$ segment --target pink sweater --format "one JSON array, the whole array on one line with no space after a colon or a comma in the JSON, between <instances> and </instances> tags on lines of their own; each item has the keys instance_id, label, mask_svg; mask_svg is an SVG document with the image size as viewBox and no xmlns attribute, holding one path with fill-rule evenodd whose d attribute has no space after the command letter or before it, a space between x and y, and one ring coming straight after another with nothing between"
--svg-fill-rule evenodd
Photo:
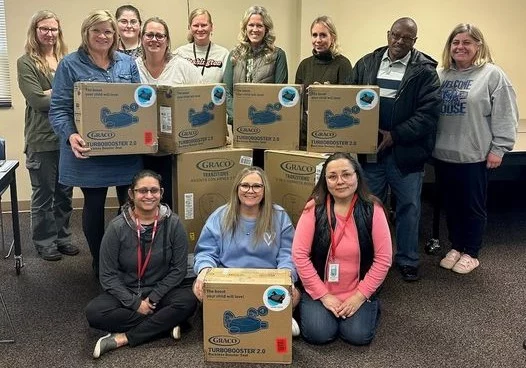
<instances>
[{"instance_id":1,"label":"pink sweater","mask_svg":"<svg viewBox=\"0 0 526 368\"><path fill-rule=\"evenodd\" d=\"M292 248L292 255L299 276L307 293L316 300L329 293L344 301L358 290L369 299L381 284L385 278L392 262L392 245L389 227L383 209L375 203L372 226L372 237L374 249L374 256L372 265L363 280L359 280L360 251L358 241L358 234L353 215L349 219L346 230L335 252L335 259L339 266L339 282L322 281L318 275L310 259L311 249L313 240L315 224L315 207L312 201L307 204L306 209L301 216L297 225ZM337 215L337 220L335 232L335 239L339 238L346 217Z\"/></svg>"}]
</instances>

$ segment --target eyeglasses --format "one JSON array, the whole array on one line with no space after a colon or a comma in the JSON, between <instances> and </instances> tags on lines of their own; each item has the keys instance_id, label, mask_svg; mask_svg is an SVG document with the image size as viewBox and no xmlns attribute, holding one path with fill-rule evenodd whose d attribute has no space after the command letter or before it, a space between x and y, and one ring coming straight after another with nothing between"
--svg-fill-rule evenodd
<instances>
[{"instance_id":1,"label":"eyeglasses","mask_svg":"<svg viewBox=\"0 0 526 368\"><path fill-rule=\"evenodd\" d=\"M163 188L154 187L152 188L148 188L145 187L141 188L133 189L134 192L143 195L147 195L145 194L151 193L152 195L156 195L163 192Z\"/></svg>"},{"instance_id":2,"label":"eyeglasses","mask_svg":"<svg viewBox=\"0 0 526 368\"><path fill-rule=\"evenodd\" d=\"M398 39L402 40L402 42L406 43L410 43L416 40L418 38L416 37L403 36L397 33L394 33L390 31L388 31L388 35L393 41L400 40Z\"/></svg>"},{"instance_id":3,"label":"eyeglasses","mask_svg":"<svg viewBox=\"0 0 526 368\"><path fill-rule=\"evenodd\" d=\"M154 38L158 41L163 41L167 37L166 34L149 32L150 33L145 33L144 36L147 40L153 40Z\"/></svg>"},{"instance_id":4,"label":"eyeglasses","mask_svg":"<svg viewBox=\"0 0 526 368\"><path fill-rule=\"evenodd\" d=\"M115 31L107 29L108 30L100 30L96 28L94 28L90 29L90 31L97 36L103 35L107 38L113 37Z\"/></svg>"},{"instance_id":5,"label":"eyeglasses","mask_svg":"<svg viewBox=\"0 0 526 368\"><path fill-rule=\"evenodd\" d=\"M41 34L46 34L50 32L53 34L54 34L58 33L59 29L57 28L41 27L37 27L37 28Z\"/></svg>"},{"instance_id":6,"label":"eyeglasses","mask_svg":"<svg viewBox=\"0 0 526 368\"><path fill-rule=\"evenodd\" d=\"M340 177L342 181L346 182L350 181L356 172L354 171L352 172L345 172L339 175L337 174L332 174L332 173L326 176L327 183L328 182L333 184L338 182L338 181Z\"/></svg>"},{"instance_id":7,"label":"eyeglasses","mask_svg":"<svg viewBox=\"0 0 526 368\"><path fill-rule=\"evenodd\" d=\"M262 184L257 184L259 183L253 184L246 183L242 183L237 187L243 192L249 192L250 189L252 189L254 193L259 193L264 189L264 185Z\"/></svg>"},{"instance_id":8,"label":"eyeglasses","mask_svg":"<svg viewBox=\"0 0 526 368\"><path fill-rule=\"evenodd\" d=\"M129 20L125 19L119 19L118 22L119 23L124 26L129 26L127 25L134 27L139 25L139 23L138 19L133 19Z\"/></svg>"}]
</instances>

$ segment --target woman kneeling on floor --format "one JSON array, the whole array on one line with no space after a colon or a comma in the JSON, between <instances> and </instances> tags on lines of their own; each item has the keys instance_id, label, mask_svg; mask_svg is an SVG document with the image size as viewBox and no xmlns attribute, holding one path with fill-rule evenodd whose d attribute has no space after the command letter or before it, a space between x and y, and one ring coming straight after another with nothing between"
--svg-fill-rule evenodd
<instances>
[{"instance_id":1,"label":"woman kneeling on floor","mask_svg":"<svg viewBox=\"0 0 526 368\"><path fill-rule=\"evenodd\" d=\"M303 338L309 343L318 344L328 343L339 337L354 345L365 345L370 343L374 338L380 313L377 291L383 282L392 263L392 246L389 228L384 209L379 201L369 193L364 183L362 170L358 162L348 153L334 153L324 163L320 177L298 222L293 243L292 256L305 291L301 296L300 307L300 327Z\"/></svg>"},{"instance_id":2,"label":"woman kneeling on floor","mask_svg":"<svg viewBox=\"0 0 526 368\"><path fill-rule=\"evenodd\" d=\"M100 256L100 282L104 292L89 303L86 309L86 315L90 326L110 333L97 341L93 354L94 359L107 352L126 345L135 346L171 332L171 336L177 340L180 336L179 325L185 321L195 312L197 301L192 292L191 282L185 280L187 265L187 235L179 218L168 206L160 203L163 192L160 175L150 170L144 170L136 174L128 191L129 201L122 209L122 213L110 222L102 240Z\"/></svg>"}]
</instances>

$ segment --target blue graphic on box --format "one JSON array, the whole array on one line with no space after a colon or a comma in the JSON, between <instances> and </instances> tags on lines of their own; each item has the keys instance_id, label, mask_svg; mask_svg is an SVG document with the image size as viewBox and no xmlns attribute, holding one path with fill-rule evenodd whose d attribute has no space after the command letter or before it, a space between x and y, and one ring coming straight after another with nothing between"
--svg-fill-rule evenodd
<instances>
[{"instance_id":1,"label":"blue graphic on box","mask_svg":"<svg viewBox=\"0 0 526 368\"><path fill-rule=\"evenodd\" d=\"M263 294L263 302L266 307L270 310L274 312L278 312L286 310L290 303L291 302L290 291L284 287L280 285L272 285L267 288Z\"/></svg>"},{"instance_id":2,"label":"blue graphic on box","mask_svg":"<svg viewBox=\"0 0 526 368\"><path fill-rule=\"evenodd\" d=\"M264 110L258 111L254 106L250 106L248 110L248 117L252 122L255 125L270 124L281 120L281 116L277 112L282 109L282 105L278 102L273 104L267 104Z\"/></svg>"},{"instance_id":3,"label":"blue graphic on box","mask_svg":"<svg viewBox=\"0 0 526 368\"><path fill-rule=\"evenodd\" d=\"M363 110L370 110L374 108L378 104L379 98L377 92L371 89L362 89L357 93L356 98L356 103L359 108Z\"/></svg>"},{"instance_id":4,"label":"blue graphic on box","mask_svg":"<svg viewBox=\"0 0 526 368\"><path fill-rule=\"evenodd\" d=\"M330 110L326 110L324 114L325 125L326 124L328 128L335 129L351 127L360 123L360 119L354 116L360 112L360 108L356 105L352 107L345 107L342 112L342 114L335 114Z\"/></svg>"},{"instance_id":5,"label":"blue graphic on box","mask_svg":"<svg viewBox=\"0 0 526 368\"><path fill-rule=\"evenodd\" d=\"M209 111L213 110L215 106L213 102L209 102L208 104L204 104L202 111L196 111L192 108L189 109L188 114L188 119L192 127L195 127L203 125L209 122L214 119L214 115Z\"/></svg>"},{"instance_id":6,"label":"blue graphic on box","mask_svg":"<svg viewBox=\"0 0 526 368\"><path fill-rule=\"evenodd\" d=\"M269 325L267 321L264 321L257 317L262 316L266 316L268 313L268 308L264 306L260 306L259 308L250 307L247 311L247 316L240 316L236 317L234 313L228 310L224 312L223 321L224 327L232 334L240 334L251 333L256 332L262 329L267 329Z\"/></svg>"},{"instance_id":7,"label":"blue graphic on box","mask_svg":"<svg viewBox=\"0 0 526 368\"><path fill-rule=\"evenodd\" d=\"M100 119L103 125L107 128L118 128L127 127L138 122L139 118L131 113L138 111L139 107L137 103L132 103L129 105L123 104L120 111L116 112L111 112L109 108L105 107L101 108L100 115Z\"/></svg>"},{"instance_id":8,"label":"blue graphic on box","mask_svg":"<svg viewBox=\"0 0 526 368\"><path fill-rule=\"evenodd\" d=\"M288 87L284 87L279 91L278 98L279 102L284 106L286 107L290 107L294 106L298 103L299 99L299 92L294 87L286 86Z\"/></svg>"},{"instance_id":9,"label":"blue graphic on box","mask_svg":"<svg viewBox=\"0 0 526 368\"><path fill-rule=\"evenodd\" d=\"M138 87L137 87L134 93L135 102L141 107L149 107L151 106L155 103L156 99L156 92L154 88L148 85L142 85Z\"/></svg>"},{"instance_id":10,"label":"blue graphic on box","mask_svg":"<svg viewBox=\"0 0 526 368\"><path fill-rule=\"evenodd\" d=\"M212 89L211 94L211 99L214 105L221 105L225 102L226 96L226 91L224 87L220 85L217 85Z\"/></svg>"}]
</instances>

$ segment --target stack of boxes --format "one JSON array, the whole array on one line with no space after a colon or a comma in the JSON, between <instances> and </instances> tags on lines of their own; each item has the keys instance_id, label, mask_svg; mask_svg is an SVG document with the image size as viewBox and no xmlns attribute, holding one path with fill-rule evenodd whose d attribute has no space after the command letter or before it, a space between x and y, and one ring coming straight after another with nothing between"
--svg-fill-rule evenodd
<instances>
[{"instance_id":1,"label":"stack of boxes","mask_svg":"<svg viewBox=\"0 0 526 368\"><path fill-rule=\"evenodd\" d=\"M295 225L312 190L319 177L322 166L328 154L339 151L355 153L375 153L377 146L379 103L379 87L373 86L312 85L308 88L307 151L299 151L300 125L302 114L302 86L298 85L240 83L234 86L234 106L233 147L226 146L226 92L223 84L160 86L79 82L75 87L75 119L78 130L91 148L90 155L131 154L144 153L145 167L159 172L163 177L166 190L163 200L174 208L182 220L189 237L190 249L190 261L202 228L208 216L217 208L228 201L234 176L244 167L252 165L253 149L264 149L264 165L273 193L273 201L285 208ZM205 281L205 318L204 335L206 360L215 361L276 361L291 363L290 346L272 358L264 354L214 354L227 349L215 346L240 340L238 333L226 327L226 318L221 328L217 328L217 322L209 323L219 302L232 302L228 297L221 299L219 282L228 282L238 286L235 292L228 291L235 300L237 309L247 309L245 319L264 320L248 313L254 308L263 307L249 297L260 281L247 277L246 273L233 272L219 275L211 274ZM280 339L279 322L268 326L271 338ZM264 279L267 284L287 288L279 277L275 281ZM231 321L239 321L241 312L236 310L231 317ZM290 321L282 324L290 331ZM286 345L291 340L285 335Z\"/></svg>"}]
</instances>

